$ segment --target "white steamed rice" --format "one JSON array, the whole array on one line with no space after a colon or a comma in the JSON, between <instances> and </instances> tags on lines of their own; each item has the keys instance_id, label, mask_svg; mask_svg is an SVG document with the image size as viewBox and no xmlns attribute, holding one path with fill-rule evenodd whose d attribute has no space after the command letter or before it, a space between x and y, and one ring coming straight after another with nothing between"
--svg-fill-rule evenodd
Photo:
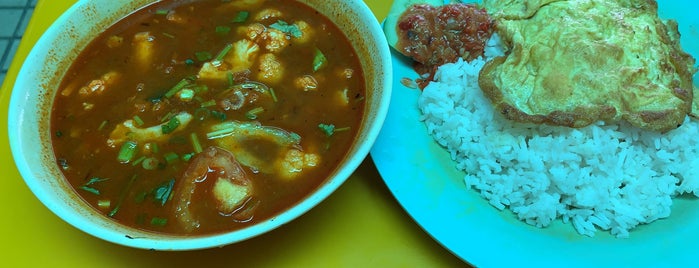
<instances>
[{"instance_id":1,"label":"white steamed rice","mask_svg":"<svg viewBox=\"0 0 699 268\"><path fill-rule=\"evenodd\" d=\"M673 197L687 193L699 196L699 169L691 168L699 165L699 126L695 120L688 118L680 128L664 134L640 130L625 123L610 125L602 123L579 129L517 123L507 120L497 113L479 88L477 80L479 71L488 59L502 54L498 38L492 38L486 51L486 58L467 62L462 60L440 67L434 79L422 92L418 104L428 131L438 143L448 150L458 169L465 171L464 181L467 186L476 190L497 209L509 209L522 221L538 227L546 227L558 218L571 223L580 234L593 236L597 229L607 230L617 237L627 237L634 226L670 216Z\"/></svg>"}]
</instances>

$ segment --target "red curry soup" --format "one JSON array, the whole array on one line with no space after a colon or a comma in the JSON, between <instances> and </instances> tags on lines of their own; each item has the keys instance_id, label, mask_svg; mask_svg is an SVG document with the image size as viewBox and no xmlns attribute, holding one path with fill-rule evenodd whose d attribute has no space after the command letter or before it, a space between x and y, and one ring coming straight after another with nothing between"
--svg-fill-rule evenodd
<instances>
[{"instance_id":1,"label":"red curry soup","mask_svg":"<svg viewBox=\"0 0 699 268\"><path fill-rule=\"evenodd\" d=\"M294 1L242 1L200 0L196 1L164 1L147 6L116 23L89 44L77 58L65 76L53 103L51 118L52 141L58 165L77 193L95 209L123 224L144 230L181 235L212 234L238 229L270 218L300 201L320 185L344 157L356 135L364 108L365 83L357 55L347 39L330 20L309 7Z\"/></svg>"}]
</instances>

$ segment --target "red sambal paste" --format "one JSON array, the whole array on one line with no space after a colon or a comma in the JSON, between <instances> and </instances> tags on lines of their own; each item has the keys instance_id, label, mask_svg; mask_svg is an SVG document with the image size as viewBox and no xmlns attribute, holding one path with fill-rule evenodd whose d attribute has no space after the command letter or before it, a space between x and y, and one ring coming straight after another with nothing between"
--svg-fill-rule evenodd
<instances>
[{"instance_id":1,"label":"red sambal paste","mask_svg":"<svg viewBox=\"0 0 699 268\"><path fill-rule=\"evenodd\" d=\"M472 4L457 3L437 7L425 4L413 5L402 14L397 24L397 30L399 39L396 48L403 54L415 60L415 70L423 76L417 81L419 88L424 88L433 78L438 67L446 63L455 62L461 57L468 61L483 55L486 43L492 34L494 22L484 9L480 9Z\"/></svg>"}]
</instances>

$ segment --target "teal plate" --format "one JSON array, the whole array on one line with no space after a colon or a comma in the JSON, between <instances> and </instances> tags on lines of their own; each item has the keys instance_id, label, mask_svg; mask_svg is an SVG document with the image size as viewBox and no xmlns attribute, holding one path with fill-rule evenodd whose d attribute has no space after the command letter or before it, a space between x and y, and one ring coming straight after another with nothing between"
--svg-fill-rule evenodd
<instances>
[{"instance_id":1,"label":"teal plate","mask_svg":"<svg viewBox=\"0 0 699 268\"><path fill-rule=\"evenodd\" d=\"M615 238L606 231L598 231L594 238L578 235L571 224L557 220L551 226L541 229L520 221L508 210L500 211L490 205L474 190L467 188L463 182L464 173L458 171L445 149L439 146L427 132L425 126L419 119L421 114L417 106L419 90L407 88L400 83L401 78L416 78L417 74L412 70L410 61L393 51L394 85L390 108L383 128L371 152L371 156L386 184L400 204L421 227L443 246L468 263L479 267L502 266L552 266L564 265L568 267L615 266L675 266L696 264L699 236L699 199L681 197L674 199L671 216L633 229L629 238ZM683 49L697 58L699 54L699 4L693 0L677 0L658 3L661 18L678 20Z\"/></svg>"}]
</instances>

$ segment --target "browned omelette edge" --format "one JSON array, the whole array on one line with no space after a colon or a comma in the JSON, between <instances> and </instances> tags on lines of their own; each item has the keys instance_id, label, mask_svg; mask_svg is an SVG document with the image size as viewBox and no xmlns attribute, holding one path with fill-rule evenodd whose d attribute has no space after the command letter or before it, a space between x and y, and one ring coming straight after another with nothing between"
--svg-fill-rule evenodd
<instances>
[{"instance_id":1,"label":"browned omelette edge","mask_svg":"<svg viewBox=\"0 0 699 268\"><path fill-rule=\"evenodd\" d=\"M680 81L670 86L673 90L672 94L684 102L684 106L677 109L669 109L657 111L648 111L632 112L621 114L621 119L641 128L664 132L680 127L687 115L698 117L699 111L693 111L693 107L699 107L693 103L694 96L692 75L696 70L692 67L695 61L693 57L681 49L680 42L680 35L677 22L673 20L668 20L664 24L659 18L656 22L656 28L665 30L658 31L660 40L675 48L671 54L671 64L679 74ZM480 72L478 82L481 89L490 100L496 110L506 118L514 121L541 124L557 125L576 128L585 127L599 120L608 121L617 116L618 111L613 106L609 105L594 107L578 107L572 111L554 111L548 114L529 114L506 102L501 90L497 86L494 79L494 74L498 66L502 65L509 55L498 57L486 63ZM495 27L496 32L500 32L497 21ZM515 50L510 46L508 51L511 53Z\"/></svg>"}]
</instances>

